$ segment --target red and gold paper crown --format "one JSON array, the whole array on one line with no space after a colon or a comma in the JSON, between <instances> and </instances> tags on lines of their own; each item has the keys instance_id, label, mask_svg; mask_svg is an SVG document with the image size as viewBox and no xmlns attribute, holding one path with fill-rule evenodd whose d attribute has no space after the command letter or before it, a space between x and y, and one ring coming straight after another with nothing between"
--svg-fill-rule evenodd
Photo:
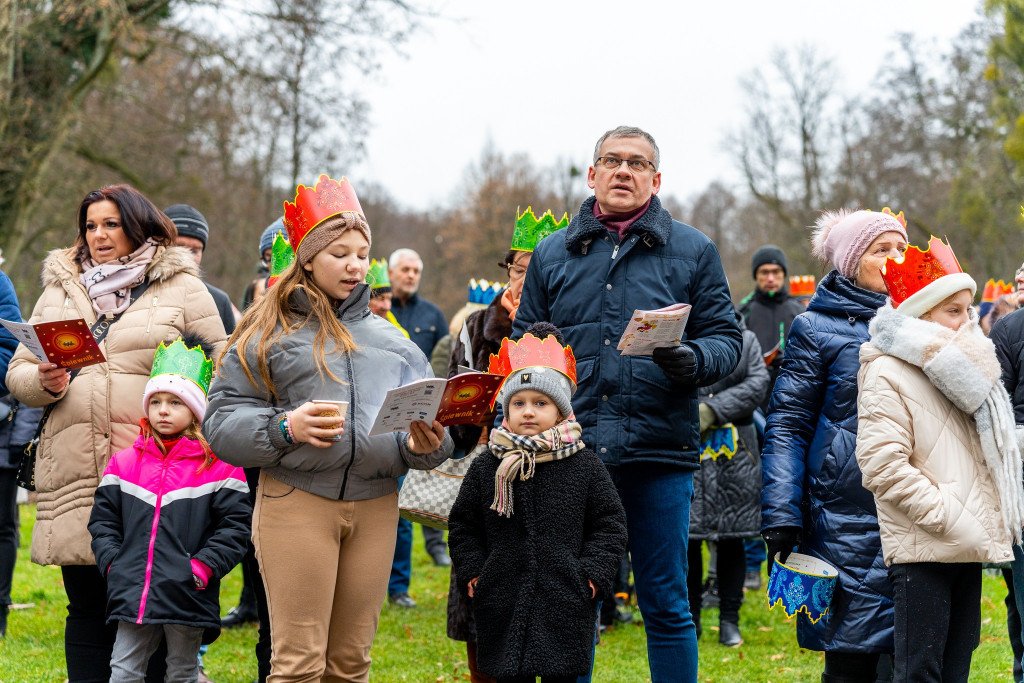
<instances>
[{"instance_id":1,"label":"red and gold paper crown","mask_svg":"<svg viewBox=\"0 0 1024 683\"><path fill-rule=\"evenodd\" d=\"M539 366L553 369L565 375L575 388L576 382L576 361L571 347L560 345L555 337L550 335L542 340L532 334L527 333L518 343L508 338L503 339L498 354L491 354L487 373L502 375L507 379L509 375L520 369Z\"/></svg>"},{"instance_id":2,"label":"red and gold paper crown","mask_svg":"<svg viewBox=\"0 0 1024 683\"><path fill-rule=\"evenodd\" d=\"M990 278L986 283L983 290L982 303L993 303L1001 296L1014 293L1014 282L1006 283L1001 279L998 282Z\"/></svg>"},{"instance_id":3,"label":"red and gold paper crown","mask_svg":"<svg viewBox=\"0 0 1024 683\"><path fill-rule=\"evenodd\" d=\"M289 242L296 253L306 235L327 219L345 212L357 213L364 215L355 192L345 176L339 181L332 179L325 174L321 174L314 189L300 184L297 188L294 202L284 202L284 221L289 237Z\"/></svg>"},{"instance_id":4,"label":"red and gold paper crown","mask_svg":"<svg viewBox=\"0 0 1024 683\"><path fill-rule=\"evenodd\" d=\"M889 207L884 207L881 212L881 213L890 215L894 217L903 227L905 230L907 227L907 222L904 215L904 211L900 211L899 214L894 214Z\"/></svg>"},{"instance_id":5,"label":"red and gold paper crown","mask_svg":"<svg viewBox=\"0 0 1024 683\"><path fill-rule=\"evenodd\" d=\"M964 273L950 246L938 238L931 236L927 248L923 251L915 246L908 246L901 260L887 259L882 273L893 307L897 308L910 297L928 285L947 275Z\"/></svg>"},{"instance_id":6,"label":"red and gold paper crown","mask_svg":"<svg viewBox=\"0 0 1024 683\"><path fill-rule=\"evenodd\" d=\"M790 277L790 294L795 297L804 296L811 296L815 293L816 285L815 275L798 275Z\"/></svg>"}]
</instances>

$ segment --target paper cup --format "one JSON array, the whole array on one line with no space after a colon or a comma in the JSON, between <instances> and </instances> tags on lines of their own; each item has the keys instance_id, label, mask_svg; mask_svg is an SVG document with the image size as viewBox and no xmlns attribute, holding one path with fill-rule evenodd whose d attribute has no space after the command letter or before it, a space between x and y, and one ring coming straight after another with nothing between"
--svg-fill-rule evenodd
<instances>
[{"instance_id":1,"label":"paper cup","mask_svg":"<svg viewBox=\"0 0 1024 683\"><path fill-rule=\"evenodd\" d=\"M768 603L770 610L781 603L790 618L802 610L814 624L827 614L838 578L838 570L828 563L818 558L803 554L792 552L785 563L779 562L775 557L767 591Z\"/></svg>"},{"instance_id":2,"label":"paper cup","mask_svg":"<svg viewBox=\"0 0 1024 683\"><path fill-rule=\"evenodd\" d=\"M343 401L321 400L313 400L312 402L320 409L317 415L321 417L333 417L344 418L347 413L348 403ZM328 430L342 426L341 422L326 427Z\"/></svg>"}]
</instances>

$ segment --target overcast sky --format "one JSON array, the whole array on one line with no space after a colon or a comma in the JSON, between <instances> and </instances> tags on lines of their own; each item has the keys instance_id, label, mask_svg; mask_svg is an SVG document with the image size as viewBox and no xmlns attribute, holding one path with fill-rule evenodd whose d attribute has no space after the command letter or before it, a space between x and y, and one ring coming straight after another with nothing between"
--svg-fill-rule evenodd
<instances>
[{"instance_id":1,"label":"overcast sky","mask_svg":"<svg viewBox=\"0 0 1024 683\"><path fill-rule=\"evenodd\" d=\"M451 204L465 167L477 159L488 140L501 152L526 152L537 165L549 165L562 156L587 166L594 142L605 130L620 124L637 125L654 134L662 153L663 191L684 199L717 178L736 185L740 179L722 141L744 121L740 77L768 60L774 49L812 43L835 61L841 77L836 89L846 97L866 93L886 56L896 48L895 34L908 30L943 52L961 29L978 16L978 4L970 0L862 0L854 4L806 0L692 2L688 0L641 2L526 0L499 3L476 0L434 0L444 19L432 20L402 48L407 57L384 53L383 69L362 90L372 109L366 161L341 173L382 183L399 202L413 209Z\"/></svg>"}]
</instances>

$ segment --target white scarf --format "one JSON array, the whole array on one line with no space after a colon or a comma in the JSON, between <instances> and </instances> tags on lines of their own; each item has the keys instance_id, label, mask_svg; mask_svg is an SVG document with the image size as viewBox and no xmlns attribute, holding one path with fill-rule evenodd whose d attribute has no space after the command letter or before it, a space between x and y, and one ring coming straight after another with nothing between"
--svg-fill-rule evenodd
<instances>
[{"instance_id":1,"label":"white scarf","mask_svg":"<svg viewBox=\"0 0 1024 683\"><path fill-rule=\"evenodd\" d=\"M933 385L960 410L974 417L986 464L997 489L1004 526L1016 543L1020 544L1024 522L1024 485L1022 481L1022 455L1015 429L1014 415L1009 397L1000 380L1001 371L993 344L984 334L973 317L956 332L937 323L907 316L896 311L890 304L885 304L870 323L871 344L883 352L921 368Z\"/></svg>"}]
</instances>

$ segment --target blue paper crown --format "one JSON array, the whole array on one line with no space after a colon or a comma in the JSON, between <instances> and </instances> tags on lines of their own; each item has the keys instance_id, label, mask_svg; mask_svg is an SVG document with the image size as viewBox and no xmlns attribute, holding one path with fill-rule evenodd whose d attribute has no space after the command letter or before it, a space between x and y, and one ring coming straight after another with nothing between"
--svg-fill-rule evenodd
<instances>
[{"instance_id":1,"label":"blue paper crown","mask_svg":"<svg viewBox=\"0 0 1024 683\"><path fill-rule=\"evenodd\" d=\"M471 279L469 283L469 290L468 299L469 303L486 306L490 304L503 287L501 283L488 281L483 279Z\"/></svg>"},{"instance_id":2,"label":"blue paper crown","mask_svg":"<svg viewBox=\"0 0 1024 683\"><path fill-rule=\"evenodd\" d=\"M737 430L733 424L728 424L709 428L702 443L701 460L711 459L715 460L719 457L724 456L730 459L734 456L737 450L738 436Z\"/></svg>"},{"instance_id":3,"label":"blue paper crown","mask_svg":"<svg viewBox=\"0 0 1024 683\"><path fill-rule=\"evenodd\" d=\"M785 564L781 563L775 558L767 592L768 603L770 610L781 603L789 618L803 611L813 624L825 616L828 612L838 578L838 572L835 567L815 557L794 552L789 555Z\"/></svg>"}]
</instances>

